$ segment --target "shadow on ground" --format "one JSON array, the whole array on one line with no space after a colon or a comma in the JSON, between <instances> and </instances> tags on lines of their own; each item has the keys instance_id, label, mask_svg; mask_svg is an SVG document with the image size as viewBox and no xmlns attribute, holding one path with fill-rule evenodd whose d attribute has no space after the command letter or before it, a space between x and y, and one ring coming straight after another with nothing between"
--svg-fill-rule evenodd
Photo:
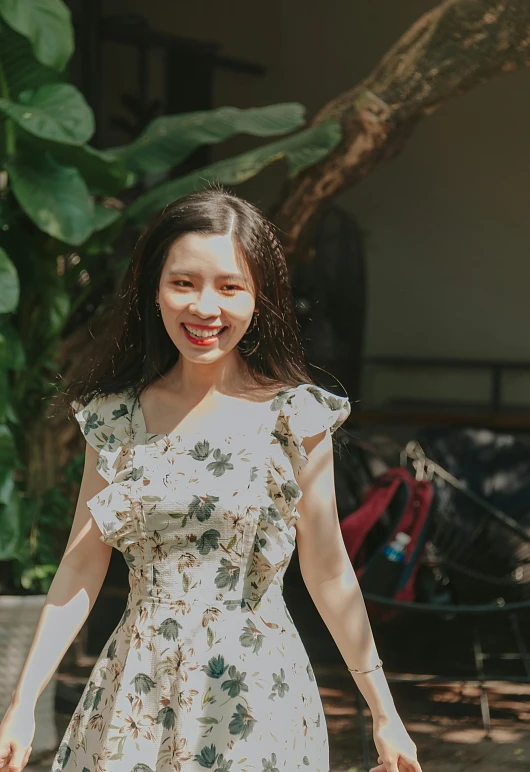
<instances>
[{"instance_id":1,"label":"shadow on ground","mask_svg":"<svg viewBox=\"0 0 530 772\"><path fill-rule=\"evenodd\" d=\"M498 683L487 683L491 714L491 729L489 737L485 736L480 707L480 689L476 684L414 685L393 683L392 688L396 705L418 749L418 756L424 772L461 772L472 769L478 772L496 772L502 768L504 772L520 772L524 769L530 769L530 685ZM361 762L361 744L355 687L349 675L339 668L328 668L316 665L315 670L324 706L330 739L331 772L360 772L363 768ZM366 717L371 753L371 763L375 764L376 758L372 740L370 719L367 711Z\"/></svg>"}]
</instances>

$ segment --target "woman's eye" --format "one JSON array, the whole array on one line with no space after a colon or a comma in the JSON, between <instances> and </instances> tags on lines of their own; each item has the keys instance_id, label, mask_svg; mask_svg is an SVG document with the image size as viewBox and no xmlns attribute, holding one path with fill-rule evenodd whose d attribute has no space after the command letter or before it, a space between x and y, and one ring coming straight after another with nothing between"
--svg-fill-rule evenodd
<instances>
[{"instance_id":1,"label":"woman's eye","mask_svg":"<svg viewBox=\"0 0 530 772\"><path fill-rule=\"evenodd\" d=\"M190 281L186 280L176 280L172 283L176 286L191 286L192 284ZM230 292L234 292L241 288L237 285L224 285L224 289Z\"/></svg>"}]
</instances>

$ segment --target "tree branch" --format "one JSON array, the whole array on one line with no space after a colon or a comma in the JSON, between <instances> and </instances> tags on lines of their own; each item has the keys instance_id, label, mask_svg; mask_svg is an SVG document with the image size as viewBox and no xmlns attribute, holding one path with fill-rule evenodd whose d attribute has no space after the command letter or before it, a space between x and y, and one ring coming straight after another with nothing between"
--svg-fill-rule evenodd
<instances>
[{"instance_id":1,"label":"tree branch","mask_svg":"<svg viewBox=\"0 0 530 772\"><path fill-rule=\"evenodd\" d=\"M341 121L344 138L335 151L320 163L300 174L289 185L274 218L282 233L288 261L292 264L306 260L312 245L319 214L326 203L340 192L357 184L380 163L397 155L420 119L431 113L453 96L464 93L500 74L530 66L530 0L446 0L418 20L387 53L369 77L354 88L328 103L312 120L313 127L329 117Z\"/></svg>"}]
</instances>

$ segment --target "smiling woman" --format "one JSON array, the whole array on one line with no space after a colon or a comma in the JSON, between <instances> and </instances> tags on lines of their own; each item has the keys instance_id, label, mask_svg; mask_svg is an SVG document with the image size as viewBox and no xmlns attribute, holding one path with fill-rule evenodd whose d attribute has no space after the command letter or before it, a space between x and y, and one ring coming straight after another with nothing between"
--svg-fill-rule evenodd
<instances>
[{"instance_id":1,"label":"smiling woman","mask_svg":"<svg viewBox=\"0 0 530 772\"><path fill-rule=\"evenodd\" d=\"M198 348L211 348L224 336L222 342L224 348L240 340L248 329L255 310L255 290L253 280L244 258L239 254L230 231L227 235L187 234L174 243L170 249L162 272L156 301L167 331L177 349L181 349L181 330L185 339ZM237 273L238 268L244 273Z\"/></svg>"},{"instance_id":2,"label":"smiling woman","mask_svg":"<svg viewBox=\"0 0 530 772\"><path fill-rule=\"evenodd\" d=\"M283 597L283 579L297 543L304 581L358 683L374 715L374 737L387 772L398 772L398 754L404 760L399 772L420 772L413 745L397 715L380 664L362 597L342 540L334 494L332 436L350 415L350 401L311 382L299 339L284 254L270 224L254 206L220 190L209 190L180 199L164 209L142 236L134 252L119 299L83 375L65 390L87 443L85 469L70 540L50 592L49 605L55 611L36 640L32 664L40 651L57 664L86 617L82 600L87 595L91 608L106 573L111 547L121 551L128 565L130 589L126 608L94 666L53 763L51 772L204 770L235 772L307 769L313 772L329 772L328 736L323 707L313 669ZM36 683L47 681L43 664ZM29 687L20 684L21 705Z\"/></svg>"},{"instance_id":3,"label":"smiling woman","mask_svg":"<svg viewBox=\"0 0 530 772\"><path fill-rule=\"evenodd\" d=\"M170 204L153 220L136 245L120 295L110 311L105 329L111 333L97 340L83 370L65 391L66 399L84 401L97 394L109 394L132 388L137 395L164 377L164 382L191 386L187 360L191 356L217 366L218 377L228 377L228 368L239 375L231 378L233 388L246 381L246 388L274 389L277 384L288 385L311 381L297 332L298 328L284 254L272 226L253 205L220 189L211 189L189 195ZM224 327L224 331L210 342L202 331Z\"/></svg>"}]
</instances>

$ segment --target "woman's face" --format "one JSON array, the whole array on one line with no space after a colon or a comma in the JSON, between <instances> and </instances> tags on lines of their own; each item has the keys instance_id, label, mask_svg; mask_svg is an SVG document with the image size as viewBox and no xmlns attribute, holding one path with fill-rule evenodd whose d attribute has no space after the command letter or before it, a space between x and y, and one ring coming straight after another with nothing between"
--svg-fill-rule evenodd
<instances>
[{"instance_id":1,"label":"woman's face","mask_svg":"<svg viewBox=\"0 0 530 772\"><path fill-rule=\"evenodd\" d=\"M157 299L160 305L161 317L168 333L175 346L187 359L214 360L232 350L242 338L251 322L255 304L255 293L251 275L245 261L236 252L230 235L187 234L173 243L162 271Z\"/></svg>"}]
</instances>

